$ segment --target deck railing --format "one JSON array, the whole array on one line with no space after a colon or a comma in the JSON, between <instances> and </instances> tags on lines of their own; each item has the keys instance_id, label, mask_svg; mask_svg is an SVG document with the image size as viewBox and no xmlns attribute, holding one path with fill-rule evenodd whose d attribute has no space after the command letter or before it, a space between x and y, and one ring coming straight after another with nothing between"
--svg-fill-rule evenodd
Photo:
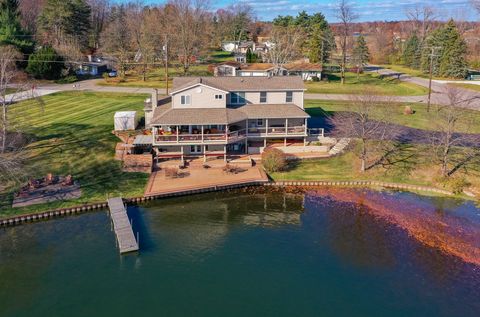
<instances>
[{"instance_id":1,"label":"deck railing","mask_svg":"<svg viewBox=\"0 0 480 317\"><path fill-rule=\"evenodd\" d=\"M245 138L246 134L246 129L236 131L211 134L185 134L155 135L155 142L158 143L219 143L223 143L238 140Z\"/></svg>"},{"instance_id":2,"label":"deck railing","mask_svg":"<svg viewBox=\"0 0 480 317\"><path fill-rule=\"evenodd\" d=\"M267 127L269 128L261 127L252 127L248 128L248 134L254 136L258 135L259 136L265 136L270 135L274 136L279 135L277 136L294 135L305 135L306 133L306 128L303 126L295 126L291 127Z\"/></svg>"}]
</instances>

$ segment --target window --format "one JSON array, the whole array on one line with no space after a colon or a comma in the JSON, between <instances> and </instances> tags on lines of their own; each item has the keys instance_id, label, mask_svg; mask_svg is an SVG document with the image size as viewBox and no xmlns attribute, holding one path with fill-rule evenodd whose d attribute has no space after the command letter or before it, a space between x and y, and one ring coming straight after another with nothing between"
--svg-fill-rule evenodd
<instances>
[{"instance_id":1,"label":"window","mask_svg":"<svg viewBox=\"0 0 480 317\"><path fill-rule=\"evenodd\" d=\"M260 92L260 103L266 103L267 101L267 92Z\"/></svg>"},{"instance_id":2,"label":"window","mask_svg":"<svg viewBox=\"0 0 480 317\"><path fill-rule=\"evenodd\" d=\"M292 103L293 101L293 92L291 91L287 91L286 94L286 103Z\"/></svg>"},{"instance_id":3,"label":"window","mask_svg":"<svg viewBox=\"0 0 480 317\"><path fill-rule=\"evenodd\" d=\"M231 95L230 100L232 104L244 104L245 102L245 92L232 92Z\"/></svg>"},{"instance_id":4,"label":"window","mask_svg":"<svg viewBox=\"0 0 480 317\"><path fill-rule=\"evenodd\" d=\"M216 94L215 97L216 100L222 100L223 99L223 95L219 94Z\"/></svg>"},{"instance_id":5,"label":"window","mask_svg":"<svg viewBox=\"0 0 480 317\"><path fill-rule=\"evenodd\" d=\"M263 119L257 119L257 126L263 126Z\"/></svg>"},{"instance_id":6,"label":"window","mask_svg":"<svg viewBox=\"0 0 480 317\"><path fill-rule=\"evenodd\" d=\"M184 105L190 105L190 95L182 95L181 98L181 104Z\"/></svg>"}]
</instances>

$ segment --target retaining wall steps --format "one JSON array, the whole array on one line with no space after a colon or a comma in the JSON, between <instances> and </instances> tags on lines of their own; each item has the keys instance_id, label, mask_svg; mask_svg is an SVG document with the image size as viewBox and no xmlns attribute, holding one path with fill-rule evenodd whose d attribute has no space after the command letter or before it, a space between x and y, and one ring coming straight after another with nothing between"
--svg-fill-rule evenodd
<instances>
[{"instance_id":1,"label":"retaining wall steps","mask_svg":"<svg viewBox=\"0 0 480 317\"><path fill-rule=\"evenodd\" d=\"M329 150L329 154L332 156L336 155L344 151L346 147L347 147L351 140L350 138L342 138Z\"/></svg>"}]
</instances>

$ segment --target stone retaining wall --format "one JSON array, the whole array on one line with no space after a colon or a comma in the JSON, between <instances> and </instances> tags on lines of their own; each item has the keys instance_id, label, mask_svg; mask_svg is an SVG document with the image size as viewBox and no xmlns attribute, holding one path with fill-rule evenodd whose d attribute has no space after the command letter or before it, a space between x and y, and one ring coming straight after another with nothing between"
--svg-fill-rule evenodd
<instances>
[{"instance_id":1,"label":"stone retaining wall","mask_svg":"<svg viewBox=\"0 0 480 317\"><path fill-rule=\"evenodd\" d=\"M437 193L445 195L453 195L451 192L444 190L432 187L374 181L285 181L269 182L253 181L240 184L219 186L215 186L199 189L188 190L143 197L127 198L122 200L128 205L136 204L151 200L169 197L173 197L189 195L233 189L251 186L276 186L280 187L287 186L339 186L346 187L350 186L359 187L380 187L405 190L423 191ZM108 206L107 202L92 204L87 204L79 206L23 215L13 216L8 218L0 219L0 227L13 226L30 222L83 213L90 211L101 209L106 209Z\"/></svg>"}]
</instances>

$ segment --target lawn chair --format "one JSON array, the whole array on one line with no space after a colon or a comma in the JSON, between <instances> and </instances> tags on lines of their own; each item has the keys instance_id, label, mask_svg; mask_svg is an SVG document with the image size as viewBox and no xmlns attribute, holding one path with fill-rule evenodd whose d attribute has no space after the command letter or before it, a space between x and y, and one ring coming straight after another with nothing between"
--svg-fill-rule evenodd
<instances>
[{"instance_id":1,"label":"lawn chair","mask_svg":"<svg viewBox=\"0 0 480 317\"><path fill-rule=\"evenodd\" d=\"M44 179L45 184L48 185L52 185L54 182L54 177L52 173L48 173L46 177Z\"/></svg>"},{"instance_id":2,"label":"lawn chair","mask_svg":"<svg viewBox=\"0 0 480 317\"><path fill-rule=\"evenodd\" d=\"M62 186L70 186L74 184L73 177L71 175L67 175L62 183Z\"/></svg>"}]
</instances>

